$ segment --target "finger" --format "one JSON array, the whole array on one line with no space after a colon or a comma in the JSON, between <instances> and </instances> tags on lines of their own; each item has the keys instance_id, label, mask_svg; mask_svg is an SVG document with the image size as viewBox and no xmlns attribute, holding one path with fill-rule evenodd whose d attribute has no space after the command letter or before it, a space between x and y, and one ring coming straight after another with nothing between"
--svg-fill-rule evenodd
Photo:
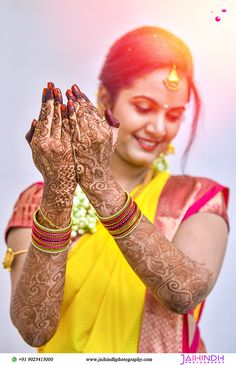
<instances>
[{"instance_id":1,"label":"finger","mask_svg":"<svg viewBox=\"0 0 236 365\"><path fill-rule=\"evenodd\" d=\"M54 101L54 112L52 120L51 131L51 138L56 139L61 139L62 127L62 120L61 109L61 105L63 101L61 92L59 88L55 88L53 89Z\"/></svg>"},{"instance_id":2,"label":"finger","mask_svg":"<svg viewBox=\"0 0 236 365\"><path fill-rule=\"evenodd\" d=\"M66 95L68 99L68 100L72 100L73 102L77 102L78 97L77 99L76 97L73 93L71 89L69 89L66 91Z\"/></svg>"},{"instance_id":3,"label":"finger","mask_svg":"<svg viewBox=\"0 0 236 365\"><path fill-rule=\"evenodd\" d=\"M112 114L111 110L107 107L106 106L104 113L104 117L105 115L106 120L110 126L117 128L119 128L120 124L119 120Z\"/></svg>"},{"instance_id":4,"label":"finger","mask_svg":"<svg viewBox=\"0 0 236 365\"><path fill-rule=\"evenodd\" d=\"M51 133L51 128L54 112L54 94L53 92L54 88L54 84L51 82L49 82L43 92L41 109L40 116L37 127L41 130L40 136L44 138L49 138Z\"/></svg>"},{"instance_id":5,"label":"finger","mask_svg":"<svg viewBox=\"0 0 236 365\"><path fill-rule=\"evenodd\" d=\"M70 138L71 131L69 117L67 107L65 104L62 104L61 107L62 125L62 130L61 134L62 136L62 140L66 141L70 140L71 136Z\"/></svg>"},{"instance_id":6,"label":"finger","mask_svg":"<svg viewBox=\"0 0 236 365\"><path fill-rule=\"evenodd\" d=\"M83 98L86 102L91 103L88 97L83 93L82 92L76 84L74 84L71 89L74 95L77 99L79 99Z\"/></svg>"},{"instance_id":7,"label":"finger","mask_svg":"<svg viewBox=\"0 0 236 365\"><path fill-rule=\"evenodd\" d=\"M74 144L74 146L77 146L81 136L80 131L79 125L78 125L75 111L74 104L71 99L69 99L67 105L68 112L70 124L72 139L72 144Z\"/></svg>"},{"instance_id":8,"label":"finger","mask_svg":"<svg viewBox=\"0 0 236 365\"><path fill-rule=\"evenodd\" d=\"M77 85L75 83L71 88L71 89L73 93L76 98L77 99L81 98L83 95L81 91Z\"/></svg>"},{"instance_id":9,"label":"finger","mask_svg":"<svg viewBox=\"0 0 236 365\"><path fill-rule=\"evenodd\" d=\"M104 113L105 118L107 122L112 128L112 141L113 151L118 139L119 128L120 124L119 120L112 114L111 110L107 107L106 106Z\"/></svg>"},{"instance_id":10,"label":"finger","mask_svg":"<svg viewBox=\"0 0 236 365\"><path fill-rule=\"evenodd\" d=\"M70 99L69 98L67 105L69 116L70 120L73 116L74 119L75 110L73 101Z\"/></svg>"},{"instance_id":11,"label":"finger","mask_svg":"<svg viewBox=\"0 0 236 365\"><path fill-rule=\"evenodd\" d=\"M26 133L25 138L29 144L30 145L35 131L36 123L37 125L37 120L33 119L32 123L31 124L30 130Z\"/></svg>"},{"instance_id":12,"label":"finger","mask_svg":"<svg viewBox=\"0 0 236 365\"><path fill-rule=\"evenodd\" d=\"M68 119L69 118L67 106L65 104L61 104L61 111L62 119Z\"/></svg>"},{"instance_id":13,"label":"finger","mask_svg":"<svg viewBox=\"0 0 236 365\"><path fill-rule=\"evenodd\" d=\"M56 88L53 90L54 94L54 102L58 102L59 104L63 104L63 99L61 91L59 88Z\"/></svg>"},{"instance_id":14,"label":"finger","mask_svg":"<svg viewBox=\"0 0 236 365\"><path fill-rule=\"evenodd\" d=\"M50 81L47 85L49 86L43 89L42 98L42 104L39 117L39 120L45 119L45 115L44 112L45 108L43 108L43 105L49 100L53 98L53 94L54 84L51 82Z\"/></svg>"},{"instance_id":15,"label":"finger","mask_svg":"<svg viewBox=\"0 0 236 365\"><path fill-rule=\"evenodd\" d=\"M68 99L68 101L71 100L73 102L75 111L76 113L79 112L80 107L79 103L79 99L77 99L71 90L72 89L68 89L66 92L66 95Z\"/></svg>"}]
</instances>

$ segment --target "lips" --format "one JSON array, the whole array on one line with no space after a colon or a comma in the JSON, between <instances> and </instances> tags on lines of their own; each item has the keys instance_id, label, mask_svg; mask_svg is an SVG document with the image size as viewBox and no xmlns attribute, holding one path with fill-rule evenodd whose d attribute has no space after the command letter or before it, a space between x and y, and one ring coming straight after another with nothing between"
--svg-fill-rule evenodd
<instances>
[{"instance_id":1,"label":"lips","mask_svg":"<svg viewBox=\"0 0 236 365\"><path fill-rule=\"evenodd\" d=\"M135 138L138 144L142 149L146 151L151 152L155 150L159 143L155 141L148 139L142 138L135 136Z\"/></svg>"}]
</instances>

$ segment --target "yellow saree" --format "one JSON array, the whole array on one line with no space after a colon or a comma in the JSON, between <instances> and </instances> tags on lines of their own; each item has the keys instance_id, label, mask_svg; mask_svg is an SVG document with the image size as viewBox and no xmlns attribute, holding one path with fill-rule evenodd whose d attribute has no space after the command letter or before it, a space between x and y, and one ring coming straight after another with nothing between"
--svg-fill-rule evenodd
<instances>
[{"instance_id":1,"label":"yellow saree","mask_svg":"<svg viewBox=\"0 0 236 365\"><path fill-rule=\"evenodd\" d=\"M81 237L68 254L64 295L61 311L61 316L58 328L52 339L45 345L40 348L38 352L42 352L115 353L137 353L145 295L145 286L131 268L120 251L116 243L100 222L98 223L96 234L85 234ZM159 197L169 177L169 173L163 172L157 175L142 191L135 200L143 213L150 221L154 222L155 215ZM133 195L138 187L130 194Z\"/></svg>"}]
</instances>

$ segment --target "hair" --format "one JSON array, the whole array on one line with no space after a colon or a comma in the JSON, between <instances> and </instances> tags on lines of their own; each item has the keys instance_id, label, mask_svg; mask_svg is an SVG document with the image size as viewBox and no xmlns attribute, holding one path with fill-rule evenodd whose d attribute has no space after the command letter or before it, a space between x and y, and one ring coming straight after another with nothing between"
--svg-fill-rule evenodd
<instances>
[{"instance_id":1,"label":"hair","mask_svg":"<svg viewBox=\"0 0 236 365\"><path fill-rule=\"evenodd\" d=\"M185 149L182 162L185 167L188 155L195 138L200 114L201 103L198 91L194 82L193 69L193 62L191 53L188 47L183 41L167 30L158 27L150 26L145 26L134 30L127 33L116 41L110 49L107 55L99 77L100 81L108 91L113 104L119 92L122 88L129 87L133 82L136 79L159 68L168 67L172 68L175 63L178 73L186 77L189 85L189 100L192 95L194 102L194 110L189 140Z\"/></svg>"}]
</instances>

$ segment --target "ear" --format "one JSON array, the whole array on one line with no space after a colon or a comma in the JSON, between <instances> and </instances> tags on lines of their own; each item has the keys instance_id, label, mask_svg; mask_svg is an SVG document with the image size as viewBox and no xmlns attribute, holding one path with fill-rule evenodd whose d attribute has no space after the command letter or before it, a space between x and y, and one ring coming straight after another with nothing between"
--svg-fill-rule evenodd
<instances>
[{"instance_id":1,"label":"ear","mask_svg":"<svg viewBox=\"0 0 236 365\"><path fill-rule=\"evenodd\" d=\"M100 84L99 87L97 97L97 104L99 111L103 114L106 107L110 108L111 110L111 100L109 92L107 90L103 84Z\"/></svg>"}]
</instances>

